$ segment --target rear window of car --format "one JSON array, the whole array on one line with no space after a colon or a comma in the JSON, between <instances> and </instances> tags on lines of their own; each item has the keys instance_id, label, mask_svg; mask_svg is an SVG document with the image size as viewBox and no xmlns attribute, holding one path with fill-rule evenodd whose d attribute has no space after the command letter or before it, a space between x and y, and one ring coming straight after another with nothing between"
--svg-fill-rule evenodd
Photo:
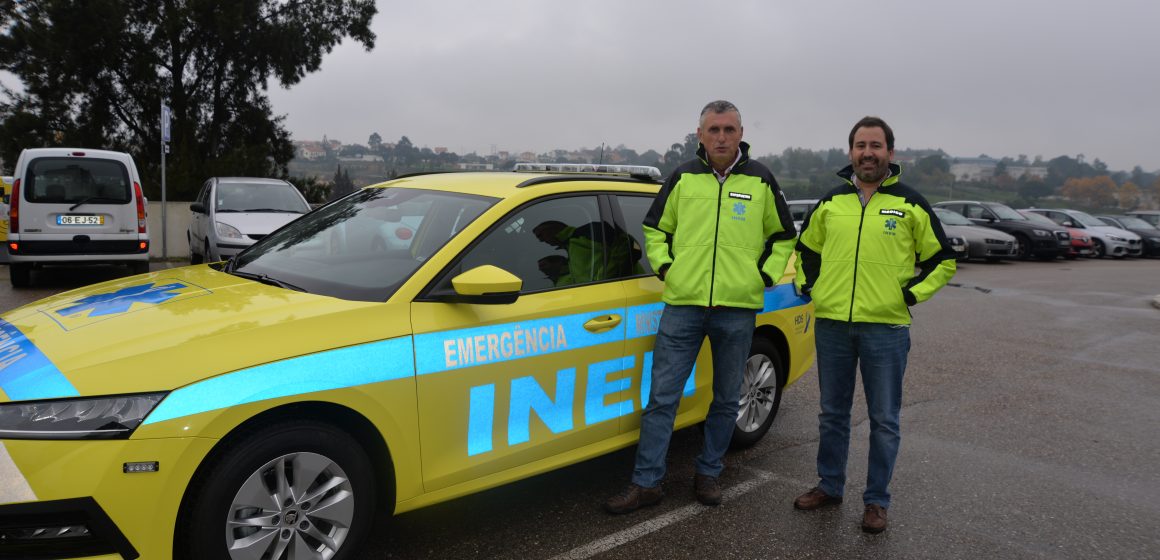
<instances>
[{"instance_id":1,"label":"rear window of car","mask_svg":"<svg viewBox=\"0 0 1160 560\"><path fill-rule=\"evenodd\" d=\"M37 158L29 163L23 184L24 197L28 202L73 204L81 202L93 203L126 204L132 201L132 192L128 171L122 162L113 160L90 158Z\"/></svg>"}]
</instances>

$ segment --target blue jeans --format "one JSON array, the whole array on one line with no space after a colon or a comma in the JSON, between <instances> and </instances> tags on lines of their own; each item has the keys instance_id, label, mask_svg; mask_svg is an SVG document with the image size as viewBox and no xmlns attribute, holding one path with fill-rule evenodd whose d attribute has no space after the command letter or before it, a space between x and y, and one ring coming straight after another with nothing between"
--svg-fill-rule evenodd
<instances>
[{"instance_id":1,"label":"blue jeans","mask_svg":"<svg viewBox=\"0 0 1160 560\"><path fill-rule=\"evenodd\" d=\"M726 307L674 306L666 304L658 329L653 355L652 377L648 404L642 412L641 430L632 482L643 487L653 488L663 480L666 470L666 457L681 396L705 337L709 337L713 363L713 400L704 424L704 441L700 455L696 459L696 473L717 477L723 469L723 457L729 445L737 418L740 389L755 327L756 310Z\"/></svg>"},{"instance_id":2,"label":"blue jeans","mask_svg":"<svg viewBox=\"0 0 1160 560\"><path fill-rule=\"evenodd\" d=\"M818 318L815 328L815 335L821 406L819 417L820 440L817 458L817 468L821 490L832 496L844 496L851 421L851 410L857 370L861 372L870 423L868 470L863 500L865 504L876 504L888 509L890 505L889 487L900 446L899 416L902 397L902 385L910 344L910 326L872 323L854 323Z\"/></svg>"}]
</instances>

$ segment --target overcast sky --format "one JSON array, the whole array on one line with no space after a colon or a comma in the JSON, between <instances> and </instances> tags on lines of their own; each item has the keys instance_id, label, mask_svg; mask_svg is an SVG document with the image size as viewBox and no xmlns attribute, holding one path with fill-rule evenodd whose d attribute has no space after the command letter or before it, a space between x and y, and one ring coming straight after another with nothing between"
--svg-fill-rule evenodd
<instances>
[{"instance_id":1,"label":"overcast sky","mask_svg":"<svg viewBox=\"0 0 1160 560\"><path fill-rule=\"evenodd\" d=\"M518 0L411 2L381 0L372 26L378 38L372 53L347 40L325 58L321 70L288 90L271 87L273 105L297 140L329 138L365 144L372 131L391 142L406 134L417 146L444 146L457 153L589 148L605 144L662 152L694 130L700 108L714 98L729 99L741 108L745 137L756 154L779 153L786 147L843 148L850 125L866 114L880 115L895 128L898 148L942 148L954 156L1084 155L1089 162L1098 157L1115 169L1160 169L1160 147L1155 140L1160 118L1160 2L1149 0L976 0L964 3L921 0L735 0L728 2L669 0L590 0L577 2Z\"/></svg>"}]
</instances>

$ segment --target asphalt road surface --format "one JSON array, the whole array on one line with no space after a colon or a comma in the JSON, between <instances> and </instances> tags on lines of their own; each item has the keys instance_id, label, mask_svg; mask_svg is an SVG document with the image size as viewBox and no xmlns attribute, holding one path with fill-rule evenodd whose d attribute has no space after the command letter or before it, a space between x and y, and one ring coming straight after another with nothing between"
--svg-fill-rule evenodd
<instances>
[{"instance_id":1,"label":"asphalt road surface","mask_svg":"<svg viewBox=\"0 0 1160 560\"><path fill-rule=\"evenodd\" d=\"M915 558L1126 558L1160 558L1160 311L1149 304L1160 291L1160 259L962 264L953 284L914 310L913 345L905 386L902 448L894 479L889 530L877 536L859 531L868 431L861 391L857 391L846 503L813 513L792 510L791 499L815 483L817 388L814 371L788 390L773 430L757 447L727 456L724 504L716 509L698 505L692 495L692 462L701 441L695 428L676 433L671 450L667 497L660 505L620 517L604 514L600 503L626 484L632 467L633 448L510 485L379 522L364 558L510 558L514 559L651 558ZM0 276L0 309L6 310L47 295L118 275L119 270L47 269L36 289L13 292Z\"/></svg>"}]
</instances>

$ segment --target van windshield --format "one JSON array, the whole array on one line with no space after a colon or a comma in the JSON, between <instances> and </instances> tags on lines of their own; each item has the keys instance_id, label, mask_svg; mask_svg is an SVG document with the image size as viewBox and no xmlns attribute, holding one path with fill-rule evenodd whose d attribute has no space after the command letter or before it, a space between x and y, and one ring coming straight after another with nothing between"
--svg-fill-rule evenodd
<instances>
[{"instance_id":1,"label":"van windshield","mask_svg":"<svg viewBox=\"0 0 1160 560\"><path fill-rule=\"evenodd\" d=\"M34 159L28 166L23 187L24 199L30 202L74 204L82 201L112 204L127 204L133 200L128 171L122 163L112 160L89 158L57 158L47 157Z\"/></svg>"}]
</instances>

